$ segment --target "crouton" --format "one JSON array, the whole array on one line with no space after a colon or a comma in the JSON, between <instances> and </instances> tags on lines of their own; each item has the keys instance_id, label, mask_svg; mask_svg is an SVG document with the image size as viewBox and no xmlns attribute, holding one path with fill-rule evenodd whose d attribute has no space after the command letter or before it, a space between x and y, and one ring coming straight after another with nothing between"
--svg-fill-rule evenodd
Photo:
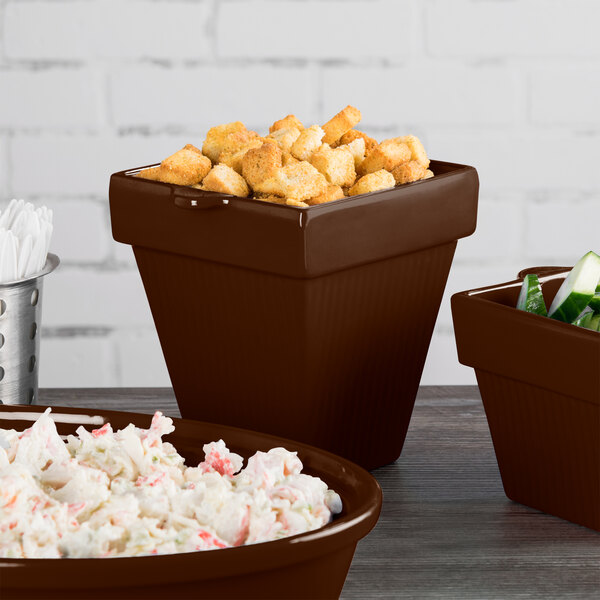
<instances>
[{"instance_id":1,"label":"crouton","mask_svg":"<svg viewBox=\"0 0 600 600\"><path fill-rule=\"evenodd\" d=\"M395 139L389 139L383 141L366 156L359 168L359 175L365 175L383 169L390 171L397 165L409 161L411 157L411 152L409 148L406 144L399 142Z\"/></svg>"},{"instance_id":2,"label":"crouton","mask_svg":"<svg viewBox=\"0 0 600 600\"><path fill-rule=\"evenodd\" d=\"M430 163L423 145L419 138L413 135L406 136L395 138L398 142L404 143L408 146L411 152L411 160L419 162L423 166L428 169Z\"/></svg>"},{"instance_id":3,"label":"crouton","mask_svg":"<svg viewBox=\"0 0 600 600\"><path fill-rule=\"evenodd\" d=\"M291 163L278 170L275 176L265 180L259 184L256 188L258 192L295 199L301 201L317 196L327 189L327 181L324 176L320 173L309 163L305 161L301 161L296 163Z\"/></svg>"},{"instance_id":4,"label":"crouton","mask_svg":"<svg viewBox=\"0 0 600 600\"><path fill-rule=\"evenodd\" d=\"M157 172L153 172L152 175L157 175L157 179L163 182L181 185L192 185L201 182L210 170L211 166L210 159L202 155L199 149L190 144L163 160Z\"/></svg>"},{"instance_id":5,"label":"crouton","mask_svg":"<svg viewBox=\"0 0 600 600\"><path fill-rule=\"evenodd\" d=\"M285 204L287 205L299 207L307 207L309 206L306 202L295 200L297 199L287 198Z\"/></svg>"},{"instance_id":6,"label":"crouton","mask_svg":"<svg viewBox=\"0 0 600 600\"><path fill-rule=\"evenodd\" d=\"M282 155L282 162L283 166L285 166L289 164L294 163L301 162L290 153L288 152L283 152Z\"/></svg>"},{"instance_id":7,"label":"crouton","mask_svg":"<svg viewBox=\"0 0 600 600\"><path fill-rule=\"evenodd\" d=\"M336 200L341 199L345 197L344 193L341 187L337 185L329 185L324 192L319 195L309 199L305 201L309 205L316 205Z\"/></svg>"},{"instance_id":8,"label":"crouton","mask_svg":"<svg viewBox=\"0 0 600 600\"><path fill-rule=\"evenodd\" d=\"M212 128L207 132L207 135L202 147L202 151L205 156L209 157L213 163L217 163L219 156L222 151L228 136L233 133L246 130L245 125L240 121L219 125Z\"/></svg>"},{"instance_id":9,"label":"crouton","mask_svg":"<svg viewBox=\"0 0 600 600\"><path fill-rule=\"evenodd\" d=\"M291 148L291 154L299 160L309 160L313 153L321 144L325 133L322 128L317 125L312 126L303 130L295 141Z\"/></svg>"},{"instance_id":10,"label":"crouton","mask_svg":"<svg viewBox=\"0 0 600 600\"><path fill-rule=\"evenodd\" d=\"M419 162L415 160L411 160L411 161L398 165L392 170L392 174L397 184L402 184L414 182L425 178L427 174L427 169Z\"/></svg>"},{"instance_id":11,"label":"crouton","mask_svg":"<svg viewBox=\"0 0 600 600\"><path fill-rule=\"evenodd\" d=\"M357 138L348 143L349 144L338 145L337 148L344 148L351 152L354 159L355 169L359 169L358 168L365 158L365 154L366 150L365 141L363 138Z\"/></svg>"},{"instance_id":12,"label":"crouton","mask_svg":"<svg viewBox=\"0 0 600 600\"><path fill-rule=\"evenodd\" d=\"M245 147L250 142L257 140L257 139L262 140L262 138L254 131L244 129L244 130L231 133L225 137L223 144L222 149L220 154L226 153L230 153L232 154ZM220 155L218 159L220 161Z\"/></svg>"},{"instance_id":13,"label":"crouton","mask_svg":"<svg viewBox=\"0 0 600 600\"><path fill-rule=\"evenodd\" d=\"M270 126L269 130L270 134L279 129L296 128L301 131L305 128L302 123L295 115L288 115L281 120L276 121Z\"/></svg>"},{"instance_id":14,"label":"crouton","mask_svg":"<svg viewBox=\"0 0 600 600\"><path fill-rule=\"evenodd\" d=\"M158 181L160 180L160 166L145 169L136 174L136 177L144 178L146 179Z\"/></svg>"},{"instance_id":15,"label":"crouton","mask_svg":"<svg viewBox=\"0 0 600 600\"><path fill-rule=\"evenodd\" d=\"M242 158L242 175L253 190L258 184L266 179L273 177L282 166L282 151L278 144L273 139L267 139L260 147L249 149Z\"/></svg>"},{"instance_id":16,"label":"crouton","mask_svg":"<svg viewBox=\"0 0 600 600\"><path fill-rule=\"evenodd\" d=\"M263 144L264 140L254 132L248 132L244 131L235 133L230 135L225 143L224 149L219 156L218 162L231 167L238 173L242 174L242 162L245 155L248 151L254 148L260 148Z\"/></svg>"},{"instance_id":17,"label":"crouton","mask_svg":"<svg viewBox=\"0 0 600 600\"><path fill-rule=\"evenodd\" d=\"M321 173L322 173L330 184L341 186L351 186L354 182L356 178L356 173L354 165L354 158L351 152L343 147L333 149L327 144L322 144L319 149L314 152L310 161L313 166Z\"/></svg>"},{"instance_id":18,"label":"crouton","mask_svg":"<svg viewBox=\"0 0 600 600\"><path fill-rule=\"evenodd\" d=\"M282 150L289 153L293 144L300 135L300 130L295 127L286 128L278 129L268 135L267 137L276 140Z\"/></svg>"},{"instance_id":19,"label":"crouton","mask_svg":"<svg viewBox=\"0 0 600 600\"><path fill-rule=\"evenodd\" d=\"M386 170L382 169L381 170L368 174L360 178L352 187L349 191L349 195L354 196L394 187L395 183L394 176Z\"/></svg>"},{"instance_id":20,"label":"crouton","mask_svg":"<svg viewBox=\"0 0 600 600\"><path fill-rule=\"evenodd\" d=\"M250 191L243 177L230 167L224 164L220 164L213 167L204 179L202 189L236 196L245 197L249 195Z\"/></svg>"},{"instance_id":21,"label":"crouton","mask_svg":"<svg viewBox=\"0 0 600 600\"><path fill-rule=\"evenodd\" d=\"M378 142L364 133L355 129L351 129L351 130L345 133L339 140L338 145L349 144L356 139L360 138L364 139L365 143L365 154L368 155L372 149L378 146Z\"/></svg>"},{"instance_id":22,"label":"crouton","mask_svg":"<svg viewBox=\"0 0 600 600\"><path fill-rule=\"evenodd\" d=\"M361 119L361 114L359 110L349 105L322 126L322 128L325 132L325 135L322 141L331 145L332 144L340 139L343 135L354 127Z\"/></svg>"}]
</instances>

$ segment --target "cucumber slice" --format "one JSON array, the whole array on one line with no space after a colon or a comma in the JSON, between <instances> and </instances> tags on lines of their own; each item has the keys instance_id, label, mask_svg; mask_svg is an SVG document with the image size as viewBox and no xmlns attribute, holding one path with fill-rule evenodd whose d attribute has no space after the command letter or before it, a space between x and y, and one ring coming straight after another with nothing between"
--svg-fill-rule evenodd
<instances>
[{"instance_id":1,"label":"cucumber slice","mask_svg":"<svg viewBox=\"0 0 600 600\"><path fill-rule=\"evenodd\" d=\"M590 322L594 315L593 311L586 308L584 312L572 323L580 327L589 328Z\"/></svg>"},{"instance_id":2,"label":"cucumber slice","mask_svg":"<svg viewBox=\"0 0 600 600\"><path fill-rule=\"evenodd\" d=\"M571 323L577 318L593 298L600 279L600 256L592 252L588 252L575 265L559 289L548 311L550 317L564 322Z\"/></svg>"},{"instance_id":3,"label":"cucumber slice","mask_svg":"<svg viewBox=\"0 0 600 600\"><path fill-rule=\"evenodd\" d=\"M592 331L600 332L600 314L594 314L594 315L590 320L588 326Z\"/></svg>"},{"instance_id":4,"label":"cucumber slice","mask_svg":"<svg viewBox=\"0 0 600 600\"><path fill-rule=\"evenodd\" d=\"M543 296L542 290L537 274L527 274L524 279L517 303L517 308L525 311L543 316L547 316L547 311Z\"/></svg>"},{"instance_id":5,"label":"cucumber slice","mask_svg":"<svg viewBox=\"0 0 600 600\"><path fill-rule=\"evenodd\" d=\"M598 284L595 294L592 299L588 305L594 312L599 313L600 313L600 284Z\"/></svg>"}]
</instances>

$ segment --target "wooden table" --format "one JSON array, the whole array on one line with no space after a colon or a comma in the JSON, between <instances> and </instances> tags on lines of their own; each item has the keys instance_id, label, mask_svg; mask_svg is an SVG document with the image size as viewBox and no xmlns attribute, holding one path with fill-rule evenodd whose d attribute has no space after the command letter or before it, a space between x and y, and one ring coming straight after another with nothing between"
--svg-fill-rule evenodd
<instances>
[{"instance_id":1,"label":"wooden table","mask_svg":"<svg viewBox=\"0 0 600 600\"><path fill-rule=\"evenodd\" d=\"M421 388L402 455L398 462L373 471L384 492L383 510L377 526L359 545L343 591L343 599L415 598L498 599L521 598L559 599L600 598L600 534L512 502L504 495L491 440L477 388L461 386ZM44 404L150 412L159 409L171 417L180 415L171 389L45 389L40 391L40 404Z\"/></svg>"}]
</instances>

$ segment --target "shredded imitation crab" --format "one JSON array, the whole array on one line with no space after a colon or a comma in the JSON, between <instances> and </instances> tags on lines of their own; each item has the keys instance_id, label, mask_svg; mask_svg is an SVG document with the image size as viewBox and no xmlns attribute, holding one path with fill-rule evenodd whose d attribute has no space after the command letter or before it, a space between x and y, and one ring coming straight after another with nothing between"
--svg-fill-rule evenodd
<instances>
[{"instance_id":1,"label":"shredded imitation crab","mask_svg":"<svg viewBox=\"0 0 600 600\"><path fill-rule=\"evenodd\" d=\"M342 507L340 497L320 479L301 473L302 464L294 452L279 448L257 453L249 459L244 470L242 457L229 451L222 440L204 445L205 460L196 467L186 467L183 459L170 443L161 441L163 436L174 431L173 421L156 411L148 431L131 424L115 433L109 423L90 432L81 427L63 442L47 409L30 428L21 432L0 429L0 558L107 557L173 553L215 549L274 540L323 527Z\"/></svg>"}]
</instances>

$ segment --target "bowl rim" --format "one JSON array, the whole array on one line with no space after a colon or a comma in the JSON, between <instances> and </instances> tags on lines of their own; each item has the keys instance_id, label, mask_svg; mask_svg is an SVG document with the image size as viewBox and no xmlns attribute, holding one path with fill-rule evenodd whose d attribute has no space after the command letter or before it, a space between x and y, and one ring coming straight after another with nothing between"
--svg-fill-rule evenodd
<instances>
[{"instance_id":1,"label":"bowl rim","mask_svg":"<svg viewBox=\"0 0 600 600\"><path fill-rule=\"evenodd\" d=\"M27 284L33 281L41 278L55 270L60 265L60 259L56 254L48 252L44 267L39 271L25 278L7 281L0 283L0 290L7 288L12 288Z\"/></svg>"},{"instance_id":2,"label":"bowl rim","mask_svg":"<svg viewBox=\"0 0 600 600\"><path fill-rule=\"evenodd\" d=\"M430 159L430 167L442 166L450 170L438 174L434 173L433 177L400 185L396 184L393 188L388 188L367 193L338 199L330 202L304 207L267 202L250 197L243 197L217 192L203 190L189 186L164 182L148 179L138 178L139 181L153 185L166 186L171 189L176 196L193 199L203 199L211 206L220 206L239 201L250 202L256 205L263 205L274 206L283 210L318 211L331 206L337 206L350 203L357 199L370 198L391 190L408 189L416 185L427 183L454 176L458 173L475 169L474 167L464 164ZM137 167L130 168L113 173L111 177L134 179L134 175L145 169L160 166L161 162ZM190 209L203 207L195 205L184 207Z\"/></svg>"},{"instance_id":3,"label":"bowl rim","mask_svg":"<svg viewBox=\"0 0 600 600\"><path fill-rule=\"evenodd\" d=\"M520 310L516 306L518 293L525 275L539 270L541 284L551 283L553 288L565 278L571 267L534 267L520 271L520 279L452 294L451 307L458 359L461 364L474 368L476 373L486 372L560 395L567 399L594 405L600 404L600 380L597 376L597 366L600 359L599 333L554 319Z\"/></svg>"},{"instance_id":4,"label":"bowl rim","mask_svg":"<svg viewBox=\"0 0 600 600\"><path fill-rule=\"evenodd\" d=\"M509 306L486 297L487 295L497 291L521 287L526 274L539 274L539 280L542 284L551 281L565 278L573 267L545 266L539 267L528 267L519 272L516 279L503 283L491 285L455 293L452 297L460 297L467 298L471 301L488 303L495 305L495 310L506 312L513 312L518 311L518 318L537 321L540 326L555 327L559 330L574 336L580 336L584 338L595 336L597 332L581 327L575 327L571 324L554 319L547 316L543 316L517 309L516 306Z\"/></svg>"}]
</instances>

